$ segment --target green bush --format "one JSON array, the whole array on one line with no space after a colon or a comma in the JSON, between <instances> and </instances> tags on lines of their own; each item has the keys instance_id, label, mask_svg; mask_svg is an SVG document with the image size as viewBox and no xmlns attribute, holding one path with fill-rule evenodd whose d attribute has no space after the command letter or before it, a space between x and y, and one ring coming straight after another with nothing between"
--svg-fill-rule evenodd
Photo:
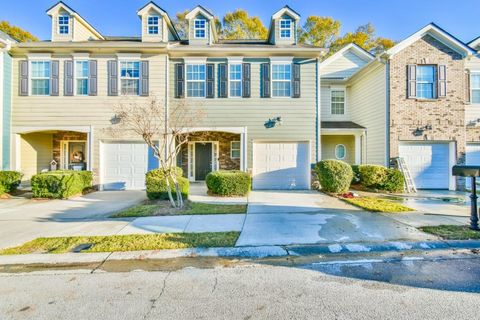
<instances>
[{"instance_id":1,"label":"green bush","mask_svg":"<svg viewBox=\"0 0 480 320\"><path fill-rule=\"evenodd\" d=\"M31 182L33 197L37 198L66 199L74 195L80 194L85 190L92 187L93 176L91 171L58 170L59 171L53 171L42 173L35 175L31 178Z\"/></svg>"},{"instance_id":2,"label":"green bush","mask_svg":"<svg viewBox=\"0 0 480 320\"><path fill-rule=\"evenodd\" d=\"M245 172L237 170L222 170L209 173L206 178L206 182L208 190L213 194L225 196L242 196L247 195L251 188L251 179L250 175Z\"/></svg>"},{"instance_id":3,"label":"green bush","mask_svg":"<svg viewBox=\"0 0 480 320\"><path fill-rule=\"evenodd\" d=\"M315 170L319 178L320 183L322 190L327 192L338 193L342 193L347 192L351 184L353 177L353 171L350 165L342 161L336 160L323 160L316 164Z\"/></svg>"},{"instance_id":4,"label":"green bush","mask_svg":"<svg viewBox=\"0 0 480 320\"><path fill-rule=\"evenodd\" d=\"M353 175L352 184L359 184L361 180L360 176L360 172L359 165L351 165L352 171L353 171Z\"/></svg>"},{"instance_id":5,"label":"green bush","mask_svg":"<svg viewBox=\"0 0 480 320\"><path fill-rule=\"evenodd\" d=\"M378 165L360 165L359 169L360 173L361 184L366 187L373 188L380 188L387 179L388 169L385 167Z\"/></svg>"},{"instance_id":6,"label":"green bush","mask_svg":"<svg viewBox=\"0 0 480 320\"><path fill-rule=\"evenodd\" d=\"M160 169L155 169L150 171L146 175L146 187L147 197L152 200L156 199L161 200L168 200L168 191L164 172ZM173 170L175 171L177 180L180 188L183 199L187 199L189 192L189 180L183 177L183 170L176 166ZM170 179L170 185L174 199L175 199L175 189L174 184L172 179Z\"/></svg>"},{"instance_id":7,"label":"green bush","mask_svg":"<svg viewBox=\"0 0 480 320\"><path fill-rule=\"evenodd\" d=\"M402 192L404 189L404 184L405 182L403 174L398 170L396 169L388 169L387 174L386 180L383 182L380 189L385 190L391 192Z\"/></svg>"},{"instance_id":8,"label":"green bush","mask_svg":"<svg viewBox=\"0 0 480 320\"><path fill-rule=\"evenodd\" d=\"M14 171L0 171L0 195L4 193L10 193L16 190L19 185L20 185L21 181L22 175L20 172Z\"/></svg>"}]
</instances>

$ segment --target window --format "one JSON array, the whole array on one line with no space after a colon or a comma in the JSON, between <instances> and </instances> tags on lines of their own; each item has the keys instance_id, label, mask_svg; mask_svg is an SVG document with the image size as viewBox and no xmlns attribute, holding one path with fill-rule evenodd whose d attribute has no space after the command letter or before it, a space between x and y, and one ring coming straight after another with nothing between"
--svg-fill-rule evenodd
<instances>
[{"instance_id":1,"label":"window","mask_svg":"<svg viewBox=\"0 0 480 320\"><path fill-rule=\"evenodd\" d=\"M59 30L58 29L59 34L69 34L69 16L59 16L58 18L58 22Z\"/></svg>"},{"instance_id":2,"label":"window","mask_svg":"<svg viewBox=\"0 0 480 320\"><path fill-rule=\"evenodd\" d=\"M120 63L121 95L139 95L140 70L140 62L136 61L124 61Z\"/></svg>"},{"instance_id":3,"label":"window","mask_svg":"<svg viewBox=\"0 0 480 320\"><path fill-rule=\"evenodd\" d=\"M346 147L342 144L337 144L335 148L335 155L336 159L341 160L345 159L346 155Z\"/></svg>"},{"instance_id":4,"label":"window","mask_svg":"<svg viewBox=\"0 0 480 320\"><path fill-rule=\"evenodd\" d=\"M418 65L416 69L417 82L416 84L417 98L424 99L433 99L437 97L436 92L436 66L430 65Z\"/></svg>"},{"instance_id":5,"label":"window","mask_svg":"<svg viewBox=\"0 0 480 320\"><path fill-rule=\"evenodd\" d=\"M272 64L272 92L274 97L291 97L291 64Z\"/></svg>"},{"instance_id":6,"label":"window","mask_svg":"<svg viewBox=\"0 0 480 320\"><path fill-rule=\"evenodd\" d=\"M157 35L159 32L159 17L157 16L149 16L148 19L148 34L153 35Z\"/></svg>"},{"instance_id":7,"label":"window","mask_svg":"<svg viewBox=\"0 0 480 320\"><path fill-rule=\"evenodd\" d=\"M291 20L287 19L284 19L280 20L280 37L283 38L290 38L291 36Z\"/></svg>"},{"instance_id":8,"label":"window","mask_svg":"<svg viewBox=\"0 0 480 320\"><path fill-rule=\"evenodd\" d=\"M50 95L50 81L51 65L50 61L31 61L31 95Z\"/></svg>"},{"instance_id":9,"label":"window","mask_svg":"<svg viewBox=\"0 0 480 320\"><path fill-rule=\"evenodd\" d=\"M344 115L345 113L345 90L333 89L331 91L331 114L334 115Z\"/></svg>"},{"instance_id":10,"label":"window","mask_svg":"<svg viewBox=\"0 0 480 320\"><path fill-rule=\"evenodd\" d=\"M230 80L229 84L230 88L229 93L230 91L230 97L241 97L242 95L242 65L240 64L231 64L229 67L229 80Z\"/></svg>"},{"instance_id":11,"label":"window","mask_svg":"<svg viewBox=\"0 0 480 320\"><path fill-rule=\"evenodd\" d=\"M471 88L471 103L473 103L480 104L480 73L472 73L471 76L470 84Z\"/></svg>"},{"instance_id":12,"label":"window","mask_svg":"<svg viewBox=\"0 0 480 320\"><path fill-rule=\"evenodd\" d=\"M230 155L232 159L240 158L241 154L240 147L240 141L231 141L231 153Z\"/></svg>"},{"instance_id":13,"label":"window","mask_svg":"<svg viewBox=\"0 0 480 320\"><path fill-rule=\"evenodd\" d=\"M75 75L76 94L79 95L88 95L88 82L89 66L89 62L87 61L76 61L75 64Z\"/></svg>"},{"instance_id":14,"label":"window","mask_svg":"<svg viewBox=\"0 0 480 320\"><path fill-rule=\"evenodd\" d=\"M187 66L186 70L187 74L186 78L187 82L187 97L205 97L206 75L206 66L203 64L191 64Z\"/></svg>"},{"instance_id":15,"label":"window","mask_svg":"<svg viewBox=\"0 0 480 320\"><path fill-rule=\"evenodd\" d=\"M198 19L194 20L194 28L195 38L205 38L206 36L206 20L202 19Z\"/></svg>"}]
</instances>

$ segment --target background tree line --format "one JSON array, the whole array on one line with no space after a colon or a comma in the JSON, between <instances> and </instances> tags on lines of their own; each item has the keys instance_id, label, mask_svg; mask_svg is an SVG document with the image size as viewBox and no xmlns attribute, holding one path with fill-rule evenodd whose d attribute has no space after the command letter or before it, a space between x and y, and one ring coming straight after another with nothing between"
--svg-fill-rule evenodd
<instances>
[{"instance_id":1,"label":"background tree line","mask_svg":"<svg viewBox=\"0 0 480 320\"><path fill-rule=\"evenodd\" d=\"M340 35L341 22L330 17L314 16L309 16L303 25L298 27L299 39L300 43L309 44L329 49L329 54L336 52L347 44L354 43L368 51L377 54L394 46L395 42L391 39L377 36L373 25L369 23L360 26L354 31ZM218 34L221 39L266 39L268 34L268 29L258 16L250 16L248 12L242 9L238 9L234 11L226 13L222 20L215 18L215 26ZM39 41L36 37L29 32L10 24L6 21L0 21L0 30L21 42L34 41ZM176 14L174 21L175 26L181 38L186 39L187 37L188 23L185 17L189 10L187 10Z\"/></svg>"}]
</instances>

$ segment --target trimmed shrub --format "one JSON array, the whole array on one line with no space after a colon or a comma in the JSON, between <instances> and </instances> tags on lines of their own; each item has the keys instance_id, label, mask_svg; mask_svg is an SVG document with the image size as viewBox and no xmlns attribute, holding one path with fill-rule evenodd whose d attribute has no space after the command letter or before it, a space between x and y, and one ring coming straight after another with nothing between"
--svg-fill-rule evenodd
<instances>
[{"instance_id":1,"label":"trimmed shrub","mask_svg":"<svg viewBox=\"0 0 480 320\"><path fill-rule=\"evenodd\" d=\"M251 179L250 175L245 172L237 170L221 170L209 173L206 178L206 182L208 189L212 194L226 196L242 196L247 195L251 188Z\"/></svg>"},{"instance_id":2,"label":"trimmed shrub","mask_svg":"<svg viewBox=\"0 0 480 320\"><path fill-rule=\"evenodd\" d=\"M327 192L338 193L342 193L347 192L351 184L353 177L353 171L350 165L342 161L336 160L323 160L316 164L315 170L319 178L320 183L322 190Z\"/></svg>"},{"instance_id":3,"label":"trimmed shrub","mask_svg":"<svg viewBox=\"0 0 480 320\"><path fill-rule=\"evenodd\" d=\"M92 187L93 176L91 171L58 170L59 171L54 171L42 173L35 175L31 178L31 182L33 197L37 198L65 199L75 195L80 194L85 190Z\"/></svg>"},{"instance_id":4,"label":"trimmed shrub","mask_svg":"<svg viewBox=\"0 0 480 320\"><path fill-rule=\"evenodd\" d=\"M155 169L146 173L146 187L147 197L151 200L168 200L168 191L164 172L160 169ZM183 177L183 170L178 167L174 168L181 192L182 196L184 200L188 198L189 190L189 180ZM172 179L170 179L170 185L174 199L176 198L174 184Z\"/></svg>"},{"instance_id":5,"label":"trimmed shrub","mask_svg":"<svg viewBox=\"0 0 480 320\"><path fill-rule=\"evenodd\" d=\"M353 171L353 175L352 184L360 184L361 180L360 176L360 172L359 165L351 165L352 171Z\"/></svg>"},{"instance_id":6,"label":"trimmed shrub","mask_svg":"<svg viewBox=\"0 0 480 320\"><path fill-rule=\"evenodd\" d=\"M395 169L388 169L387 174L386 180L383 182L380 189L391 192L401 192L404 190L404 186L405 180L403 175L399 170Z\"/></svg>"},{"instance_id":7,"label":"trimmed shrub","mask_svg":"<svg viewBox=\"0 0 480 320\"><path fill-rule=\"evenodd\" d=\"M19 185L20 185L22 176L23 176L20 172L14 171L0 171L0 195L4 193L10 193L16 190Z\"/></svg>"},{"instance_id":8,"label":"trimmed shrub","mask_svg":"<svg viewBox=\"0 0 480 320\"><path fill-rule=\"evenodd\" d=\"M375 188L380 188L387 178L388 170L387 168L379 165L360 165L359 169L360 173L360 178L361 184L366 187Z\"/></svg>"}]
</instances>

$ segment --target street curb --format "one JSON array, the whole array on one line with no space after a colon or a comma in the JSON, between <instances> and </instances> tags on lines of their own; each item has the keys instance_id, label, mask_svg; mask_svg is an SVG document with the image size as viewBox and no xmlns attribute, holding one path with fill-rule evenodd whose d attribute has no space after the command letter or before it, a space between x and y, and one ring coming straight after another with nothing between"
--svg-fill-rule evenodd
<instances>
[{"instance_id":1,"label":"street curb","mask_svg":"<svg viewBox=\"0 0 480 320\"><path fill-rule=\"evenodd\" d=\"M376 243L343 243L303 245L273 246L239 247L199 248L164 250L135 251L125 252L81 253L47 254L5 255L0 257L0 266L13 265L53 265L101 263L108 261L135 260L154 260L203 257L224 258L257 259L293 256L304 256L334 254L400 251L418 250L423 251L449 249L480 249L480 240L459 240L455 241L427 241L419 242L395 241Z\"/></svg>"}]
</instances>

